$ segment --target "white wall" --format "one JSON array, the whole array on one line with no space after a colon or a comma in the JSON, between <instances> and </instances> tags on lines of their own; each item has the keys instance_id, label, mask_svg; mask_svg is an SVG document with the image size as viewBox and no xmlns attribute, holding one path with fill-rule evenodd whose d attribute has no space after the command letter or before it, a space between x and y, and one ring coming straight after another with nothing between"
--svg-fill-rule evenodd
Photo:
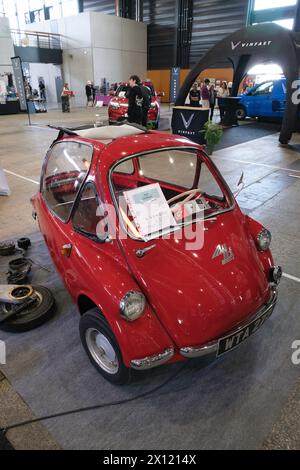
<instances>
[{"instance_id":1,"label":"white wall","mask_svg":"<svg viewBox=\"0 0 300 470\"><path fill-rule=\"evenodd\" d=\"M63 71L64 81L68 83L71 90L75 92L75 97L71 99L72 106L85 106L86 102L85 86L87 81L94 79L93 66L92 49L90 48L79 49L68 49L63 51Z\"/></svg>"},{"instance_id":2,"label":"white wall","mask_svg":"<svg viewBox=\"0 0 300 470\"><path fill-rule=\"evenodd\" d=\"M127 80L131 74L136 74L145 78L145 74L147 69L147 28L145 24L129 20L114 16L106 15L99 13L91 13L91 33L93 54L94 76L94 80L96 84L100 83L101 79L105 77L110 83Z\"/></svg>"},{"instance_id":3,"label":"white wall","mask_svg":"<svg viewBox=\"0 0 300 470\"><path fill-rule=\"evenodd\" d=\"M4 17L0 17L0 75L6 72L12 72L11 57L15 56L14 51L13 42L11 38L8 18Z\"/></svg>"},{"instance_id":4,"label":"white wall","mask_svg":"<svg viewBox=\"0 0 300 470\"><path fill-rule=\"evenodd\" d=\"M89 79L99 86L103 77L111 83L127 80L132 73L145 78L147 67L147 25L115 16L92 12L86 12L57 20L49 20L42 23L30 24L28 29L47 32L58 33L62 35L63 49L63 73L64 81L69 83L70 87L75 93L75 98L71 100L73 106L82 106L86 105L85 88L86 83Z\"/></svg>"},{"instance_id":5,"label":"white wall","mask_svg":"<svg viewBox=\"0 0 300 470\"><path fill-rule=\"evenodd\" d=\"M47 103L48 107L57 107L57 97L56 90L55 77L62 76L61 67L57 65L51 64L29 63L29 67L32 87L39 91L38 85L38 81L39 77L43 77L45 82Z\"/></svg>"}]
</instances>

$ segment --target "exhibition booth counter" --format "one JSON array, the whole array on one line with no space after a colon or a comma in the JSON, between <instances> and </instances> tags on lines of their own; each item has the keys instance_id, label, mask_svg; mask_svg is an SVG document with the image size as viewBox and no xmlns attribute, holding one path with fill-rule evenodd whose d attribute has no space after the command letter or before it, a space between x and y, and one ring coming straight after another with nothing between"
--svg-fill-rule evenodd
<instances>
[{"instance_id":1,"label":"exhibition booth counter","mask_svg":"<svg viewBox=\"0 0 300 470\"><path fill-rule=\"evenodd\" d=\"M10 100L3 102L4 101L0 101L0 115L18 114L20 112L19 101L20 100Z\"/></svg>"},{"instance_id":2,"label":"exhibition booth counter","mask_svg":"<svg viewBox=\"0 0 300 470\"><path fill-rule=\"evenodd\" d=\"M172 123L171 121L172 132L175 134L186 137L195 142L199 144L205 144L204 136L204 132L200 132L204 129L204 125L209 119L209 115L210 109L202 107L180 106L173 106Z\"/></svg>"}]
</instances>

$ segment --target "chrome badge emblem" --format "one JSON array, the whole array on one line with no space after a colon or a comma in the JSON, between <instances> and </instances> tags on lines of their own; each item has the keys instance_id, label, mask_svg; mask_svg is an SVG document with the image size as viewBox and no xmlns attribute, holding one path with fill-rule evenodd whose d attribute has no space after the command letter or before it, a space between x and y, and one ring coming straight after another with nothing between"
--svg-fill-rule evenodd
<instances>
[{"instance_id":1,"label":"chrome badge emblem","mask_svg":"<svg viewBox=\"0 0 300 470\"><path fill-rule=\"evenodd\" d=\"M222 265L224 265L233 260L234 258L234 254L231 247L227 248L226 244L218 244L216 248L212 257L212 259L214 259L222 255L223 257L222 261Z\"/></svg>"},{"instance_id":2,"label":"chrome badge emblem","mask_svg":"<svg viewBox=\"0 0 300 470\"><path fill-rule=\"evenodd\" d=\"M195 114L194 113L190 116L188 120L186 120L182 112L181 114L180 112L182 119L185 129L188 129L189 128L191 123L193 119Z\"/></svg>"}]
</instances>

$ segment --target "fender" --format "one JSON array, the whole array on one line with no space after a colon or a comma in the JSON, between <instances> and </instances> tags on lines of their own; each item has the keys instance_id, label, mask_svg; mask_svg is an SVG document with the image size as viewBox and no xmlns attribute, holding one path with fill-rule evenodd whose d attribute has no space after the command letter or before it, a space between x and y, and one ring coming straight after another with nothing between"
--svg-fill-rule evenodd
<instances>
[{"instance_id":1,"label":"fender","mask_svg":"<svg viewBox=\"0 0 300 470\"><path fill-rule=\"evenodd\" d=\"M274 266L274 262L272 254L270 249L264 251L260 251L257 247L256 238L259 233L264 227L262 224L253 219L249 215L245 216L246 224L246 229L250 235L256 250L255 250L261 263L267 278L269 278L270 267Z\"/></svg>"}]
</instances>

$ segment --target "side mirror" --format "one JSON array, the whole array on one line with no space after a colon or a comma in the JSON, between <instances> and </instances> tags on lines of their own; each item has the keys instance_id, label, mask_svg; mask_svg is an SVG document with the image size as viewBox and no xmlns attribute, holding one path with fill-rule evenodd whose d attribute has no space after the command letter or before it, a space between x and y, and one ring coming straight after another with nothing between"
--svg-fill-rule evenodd
<instances>
[{"instance_id":1,"label":"side mirror","mask_svg":"<svg viewBox=\"0 0 300 470\"><path fill-rule=\"evenodd\" d=\"M237 184L237 190L233 193L235 198L237 197L244 188L245 187L244 176L244 172L242 172L242 173Z\"/></svg>"}]
</instances>

